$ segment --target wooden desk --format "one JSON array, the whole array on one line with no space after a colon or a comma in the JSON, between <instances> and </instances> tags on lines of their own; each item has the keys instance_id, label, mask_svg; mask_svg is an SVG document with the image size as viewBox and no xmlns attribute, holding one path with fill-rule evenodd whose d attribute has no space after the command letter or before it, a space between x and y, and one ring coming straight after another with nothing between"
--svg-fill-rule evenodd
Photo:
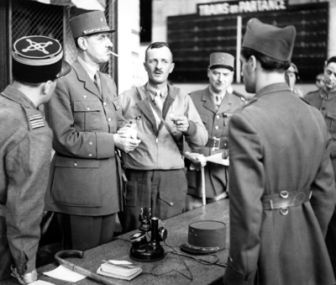
<instances>
[{"instance_id":1,"label":"wooden desk","mask_svg":"<svg viewBox=\"0 0 336 285\"><path fill-rule=\"evenodd\" d=\"M218 263L225 264L228 254L229 228L229 200L225 199L214 203L209 204L163 221L164 226L168 231L168 236L166 243L173 248L170 248L164 245L166 254L165 258L157 262L139 263L143 269L143 273L131 281L127 281L114 279L116 284L130 284L143 285L158 284L162 285L197 284L203 285L210 284L224 275L225 268L215 265L205 265L192 259L170 253L174 250L179 253L184 253L180 251L179 246L183 243L187 241L188 231L188 225L192 222L200 220L214 219L226 223L227 227L226 236L226 248L223 250L212 255L186 255L211 262L218 258ZM112 259L130 260L129 253L130 246L129 237L132 233L128 233L120 236L114 241L86 251L83 259L68 259L73 263L95 272L103 260ZM71 284L63 281L50 278L46 276L41 276L42 280L48 281L58 285ZM50 264L39 269L39 273L56 268L57 264ZM82 285L93 285L97 283L88 279L84 279L75 284ZM11 285L15 284L13 281L2 285Z\"/></svg>"}]
</instances>

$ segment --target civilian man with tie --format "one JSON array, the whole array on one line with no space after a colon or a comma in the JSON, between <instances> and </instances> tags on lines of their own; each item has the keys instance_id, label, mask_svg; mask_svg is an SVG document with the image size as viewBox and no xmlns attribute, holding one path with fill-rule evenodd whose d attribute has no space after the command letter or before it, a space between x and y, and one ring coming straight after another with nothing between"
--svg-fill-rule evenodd
<instances>
[{"instance_id":1,"label":"civilian man with tie","mask_svg":"<svg viewBox=\"0 0 336 285\"><path fill-rule=\"evenodd\" d=\"M168 83L168 76L173 70L174 66L172 53L167 44L163 42L156 42L149 45L146 50L144 66L148 75L148 81L145 85L125 91L121 96L123 113L126 118L135 122L138 130L138 136L142 143L132 152L126 153L123 158L127 179L127 187L125 195L126 201L122 222L126 232L139 226L138 219L141 207L151 208L153 215L163 219L179 214L184 211L187 188L187 182L185 174L183 157L181 147L184 139L190 144L200 146L205 144L207 140L207 133L196 109L190 97L179 89Z\"/></svg>"},{"instance_id":2,"label":"civilian man with tie","mask_svg":"<svg viewBox=\"0 0 336 285\"><path fill-rule=\"evenodd\" d=\"M188 191L187 202L188 210L202 205L201 173L199 169L201 165L204 166L204 181L207 202L213 202L227 197L227 167L219 164L205 162L205 157L217 153L223 153L224 157L228 155L228 126L230 118L234 112L244 105L245 101L244 96L233 90L231 85L233 80L234 70L234 58L231 54L222 52L215 52L210 55L210 61L207 73L209 80L209 85L204 89L189 93L192 99L208 132L208 141L206 146L190 148L185 154L187 159L188 169L187 173L188 183Z\"/></svg>"},{"instance_id":3,"label":"civilian man with tie","mask_svg":"<svg viewBox=\"0 0 336 285\"><path fill-rule=\"evenodd\" d=\"M114 234L116 214L120 209L119 176L115 151L116 146L126 152L133 150L139 143L137 139L120 135L117 131L125 122L121 114L121 107L114 82L110 76L99 71L99 64L107 62L110 58L110 51L113 46L108 34L114 31L107 24L103 11L93 11L71 17L70 26L78 51L78 58L73 64L73 71L58 82L54 97L46 107L47 119L54 133L53 145L55 150L46 201L48 210L56 212L63 232L64 247L84 250L110 241Z\"/></svg>"}]
</instances>

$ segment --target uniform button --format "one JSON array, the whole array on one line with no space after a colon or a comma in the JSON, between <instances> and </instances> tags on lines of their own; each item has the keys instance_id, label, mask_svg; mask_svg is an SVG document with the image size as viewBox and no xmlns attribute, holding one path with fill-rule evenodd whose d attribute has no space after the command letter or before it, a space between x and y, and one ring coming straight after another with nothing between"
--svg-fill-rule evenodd
<instances>
[{"instance_id":1,"label":"uniform button","mask_svg":"<svg viewBox=\"0 0 336 285\"><path fill-rule=\"evenodd\" d=\"M215 126L215 128L217 131L219 127L217 126Z\"/></svg>"},{"instance_id":2,"label":"uniform button","mask_svg":"<svg viewBox=\"0 0 336 285\"><path fill-rule=\"evenodd\" d=\"M102 104L105 106L108 104L105 102Z\"/></svg>"},{"instance_id":3,"label":"uniform button","mask_svg":"<svg viewBox=\"0 0 336 285\"><path fill-rule=\"evenodd\" d=\"M108 118L108 121L111 122L113 120L110 118Z\"/></svg>"},{"instance_id":4,"label":"uniform button","mask_svg":"<svg viewBox=\"0 0 336 285\"><path fill-rule=\"evenodd\" d=\"M87 97L87 95L82 96L84 97L85 100Z\"/></svg>"},{"instance_id":5,"label":"uniform button","mask_svg":"<svg viewBox=\"0 0 336 285\"><path fill-rule=\"evenodd\" d=\"M221 117L218 115L216 115L216 118L219 119Z\"/></svg>"},{"instance_id":6,"label":"uniform button","mask_svg":"<svg viewBox=\"0 0 336 285\"><path fill-rule=\"evenodd\" d=\"M75 161L73 165L76 167L78 166L78 163L76 162Z\"/></svg>"},{"instance_id":7,"label":"uniform button","mask_svg":"<svg viewBox=\"0 0 336 285\"><path fill-rule=\"evenodd\" d=\"M90 108L89 107L86 108L89 112Z\"/></svg>"},{"instance_id":8,"label":"uniform button","mask_svg":"<svg viewBox=\"0 0 336 285\"><path fill-rule=\"evenodd\" d=\"M92 153L89 153L88 156L91 157L92 157Z\"/></svg>"},{"instance_id":9,"label":"uniform button","mask_svg":"<svg viewBox=\"0 0 336 285\"><path fill-rule=\"evenodd\" d=\"M89 145L93 145L93 142L91 141L90 140Z\"/></svg>"}]
</instances>

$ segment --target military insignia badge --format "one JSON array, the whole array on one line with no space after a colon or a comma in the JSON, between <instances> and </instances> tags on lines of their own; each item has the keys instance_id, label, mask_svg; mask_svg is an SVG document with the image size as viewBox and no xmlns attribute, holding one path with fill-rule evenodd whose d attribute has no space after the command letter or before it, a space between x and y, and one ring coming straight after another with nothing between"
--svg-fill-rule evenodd
<instances>
[{"instance_id":1,"label":"military insignia badge","mask_svg":"<svg viewBox=\"0 0 336 285\"><path fill-rule=\"evenodd\" d=\"M14 42L12 55L13 63L13 73L14 79L25 82L37 83L44 82L48 80L54 80L66 74L70 71L70 67L64 69L63 56L63 50L61 45L58 40L44 36L35 35L31 36L26 36L19 39Z\"/></svg>"}]
</instances>

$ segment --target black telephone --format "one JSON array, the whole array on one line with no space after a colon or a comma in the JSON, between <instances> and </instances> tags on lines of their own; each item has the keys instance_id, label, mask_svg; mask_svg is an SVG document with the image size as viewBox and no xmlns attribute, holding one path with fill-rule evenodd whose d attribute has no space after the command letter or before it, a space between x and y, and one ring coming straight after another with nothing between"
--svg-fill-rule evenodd
<instances>
[{"instance_id":1,"label":"black telephone","mask_svg":"<svg viewBox=\"0 0 336 285\"><path fill-rule=\"evenodd\" d=\"M166 240L168 232L164 227L159 227L159 219L156 217L151 217L151 208L141 208L141 211L139 217L141 224L139 228L140 232L135 233L131 237L131 241L132 245L130 251L130 257L135 260L145 262L156 261L164 258L164 250L160 243L160 242Z\"/></svg>"}]
</instances>

